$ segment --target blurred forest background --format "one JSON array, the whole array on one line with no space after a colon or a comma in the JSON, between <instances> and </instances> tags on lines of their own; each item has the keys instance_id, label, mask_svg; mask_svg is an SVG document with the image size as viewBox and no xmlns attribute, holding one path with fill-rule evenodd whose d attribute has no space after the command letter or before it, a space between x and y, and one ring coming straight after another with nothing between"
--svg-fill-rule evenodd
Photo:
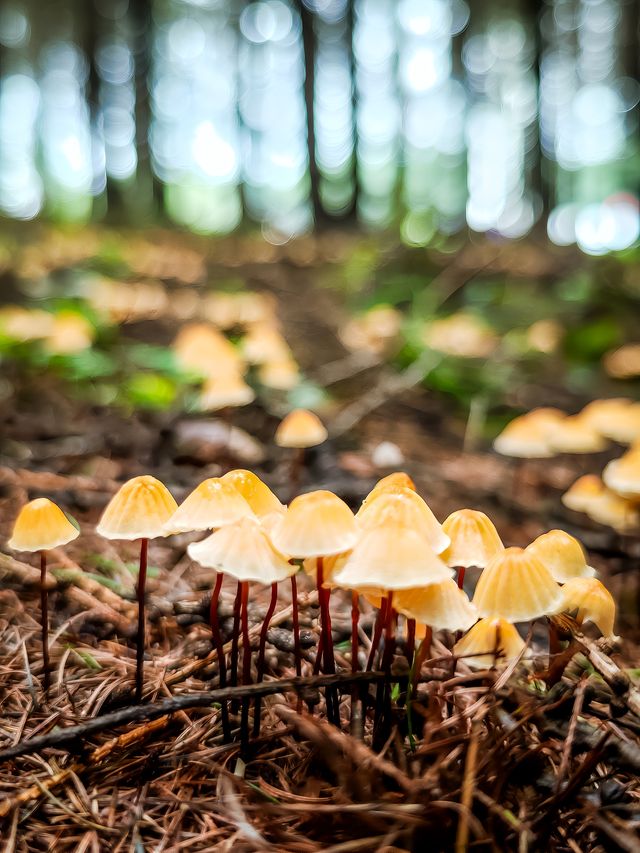
<instances>
[{"instance_id":1,"label":"blurred forest background","mask_svg":"<svg viewBox=\"0 0 640 853\"><path fill-rule=\"evenodd\" d=\"M638 238L640 3L633 0L257 0L4 0L0 6L0 212L21 221L44 215L58 222L104 221L135 226L172 223L205 234L227 234L245 223L259 223L267 239L277 243L327 223L397 229L408 246L435 245L467 230L516 239L536 230L558 245L576 245L591 255L629 248Z\"/></svg>"}]
</instances>

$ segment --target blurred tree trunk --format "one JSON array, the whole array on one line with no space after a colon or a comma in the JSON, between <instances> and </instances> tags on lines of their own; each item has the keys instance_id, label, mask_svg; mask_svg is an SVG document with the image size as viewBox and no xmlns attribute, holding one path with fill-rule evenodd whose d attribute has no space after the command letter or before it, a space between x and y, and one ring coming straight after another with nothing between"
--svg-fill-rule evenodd
<instances>
[{"instance_id":1,"label":"blurred tree trunk","mask_svg":"<svg viewBox=\"0 0 640 853\"><path fill-rule=\"evenodd\" d=\"M305 73L304 89L307 123L307 144L309 165L310 187L310 194L316 227L321 227L326 220L320 197L320 176L316 158L315 143L315 120L314 101L315 79L316 42L314 30L314 19L313 14L305 4L303 0L298 0L298 7L300 12L303 44Z\"/></svg>"}]
</instances>

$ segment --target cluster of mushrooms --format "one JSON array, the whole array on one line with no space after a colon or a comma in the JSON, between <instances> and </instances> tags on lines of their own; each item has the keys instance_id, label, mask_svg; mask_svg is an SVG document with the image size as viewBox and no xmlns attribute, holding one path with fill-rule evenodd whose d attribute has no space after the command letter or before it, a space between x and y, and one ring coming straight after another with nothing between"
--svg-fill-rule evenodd
<instances>
[{"instance_id":1,"label":"cluster of mushrooms","mask_svg":"<svg viewBox=\"0 0 640 853\"><path fill-rule=\"evenodd\" d=\"M208 536L187 546L190 559L213 571L210 616L213 643L218 652L220 686L252 682L252 652L247 621L252 584L271 588L270 603L261 628L255 670L257 682L264 678L266 633L277 603L279 583L290 582L296 675L302 675L296 575L301 569L313 578L318 592L320 633L314 670L332 675L336 670L331 623L331 590L338 588L351 591L351 670L380 668L390 674L393 657L399 646L417 675L431 647L433 631L453 632L452 654L472 667L500 666L523 655L525 645L515 625L562 612L573 612L579 624L591 620L605 637L613 634L615 606L612 596L595 576L578 541L562 530L550 530L525 548L505 548L491 519L474 509L457 509L441 525L406 473L393 473L379 481L355 513L332 491L314 491L296 496L287 507L252 471L238 469L200 483L179 506L166 487L152 475L137 476L125 483L106 506L96 530L103 538L140 541L140 564L137 587L138 608L136 700L141 701L144 692L145 590L149 539L202 530ZM42 630L45 688L49 679L47 635L46 552L76 539L80 530L58 506L44 497L27 503L19 513L9 546L16 550L40 552L42 576ZM225 575L237 582L229 670L218 619L218 599ZM312 414L300 410L288 416L279 427L279 443L302 444L301 434L324 428ZM367 661L359 659L360 595L378 608ZM336 691L327 690L327 717L337 725L341 721ZM465 571L472 566L482 570L471 600L464 589ZM249 707L244 702L242 731L248 728ZM228 708L222 708L222 723L228 734ZM242 640L242 663L238 665L240 636ZM253 726L260 726L258 711Z\"/></svg>"},{"instance_id":2,"label":"cluster of mushrooms","mask_svg":"<svg viewBox=\"0 0 640 853\"><path fill-rule=\"evenodd\" d=\"M525 459L549 457L557 453L590 454L605 450L611 441L630 447L622 456L609 462L604 469L601 477L591 474L581 475L561 498L565 506L574 511L587 514L596 523L612 527L620 534L632 534L640 530L640 404L625 397L593 400L577 414L569 416L552 407L537 408L512 420L494 442L495 449L502 454Z\"/></svg>"}]
</instances>

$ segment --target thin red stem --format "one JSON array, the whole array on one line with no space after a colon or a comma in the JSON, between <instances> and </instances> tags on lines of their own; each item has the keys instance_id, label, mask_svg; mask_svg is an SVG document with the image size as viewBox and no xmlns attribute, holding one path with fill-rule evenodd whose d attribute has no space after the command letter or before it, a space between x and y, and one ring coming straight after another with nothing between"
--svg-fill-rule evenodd
<instances>
[{"instance_id":1,"label":"thin red stem","mask_svg":"<svg viewBox=\"0 0 640 853\"><path fill-rule=\"evenodd\" d=\"M464 581L465 577L466 569L465 567L458 567L457 584L459 589L463 589Z\"/></svg>"},{"instance_id":2,"label":"thin red stem","mask_svg":"<svg viewBox=\"0 0 640 853\"><path fill-rule=\"evenodd\" d=\"M41 626L43 669L43 686L45 694L49 690L50 684L50 666L48 632L48 590L46 585L47 573L47 558L46 551L40 551L40 588L41 610Z\"/></svg>"},{"instance_id":3,"label":"thin red stem","mask_svg":"<svg viewBox=\"0 0 640 853\"><path fill-rule=\"evenodd\" d=\"M410 666L413 660L415 649L416 620L408 617L406 625L407 629L406 648L406 657Z\"/></svg>"},{"instance_id":4,"label":"thin red stem","mask_svg":"<svg viewBox=\"0 0 640 853\"><path fill-rule=\"evenodd\" d=\"M295 574L290 578L291 584L292 614L293 624L294 651L296 676L301 677L301 657L300 638L297 581Z\"/></svg>"},{"instance_id":5,"label":"thin red stem","mask_svg":"<svg viewBox=\"0 0 640 853\"><path fill-rule=\"evenodd\" d=\"M251 683L251 649L249 636L248 617L248 597L249 585L247 581L240 582L241 592L241 617L242 627L243 651L242 684L247 685ZM241 720L241 741L243 754L246 754L246 750L248 745L249 731L248 723L250 699L246 697L242 699Z\"/></svg>"},{"instance_id":6,"label":"thin red stem","mask_svg":"<svg viewBox=\"0 0 640 853\"><path fill-rule=\"evenodd\" d=\"M239 643L241 604L241 583L238 581L233 611L232 643L230 664L231 668L230 677L230 685L235 687L238 683L238 673ZM238 709L238 701L234 699L231 703L232 713L236 713Z\"/></svg>"},{"instance_id":7,"label":"thin red stem","mask_svg":"<svg viewBox=\"0 0 640 853\"><path fill-rule=\"evenodd\" d=\"M262 681L264 673L265 651L266 641L269 625L277 604L278 586L274 581L271 586L271 598L269 606L264 618L259 640L259 651L257 665L257 684ZM253 733L254 737L258 736L260 728L261 716L261 700L258 696L255 703Z\"/></svg>"},{"instance_id":8,"label":"thin red stem","mask_svg":"<svg viewBox=\"0 0 640 853\"><path fill-rule=\"evenodd\" d=\"M333 648L330 609L330 590L324 588L323 584L324 580L324 574L323 557L317 557L317 586L321 615L321 628L323 636L323 669L326 674L335 674L335 662Z\"/></svg>"},{"instance_id":9,"label":"thin red stem","mask_svg":"<svg viewBox=\"0 0 640 853\"><path fill-rule=\"evenodd\" d=\"M387 598L383 596L376 620L374 630L370 652L366 667L366 671L372 671L375 656L379 646L383 628L385 624L386 620Z\"/></svg>"},{"instance_id":10,"label":"thin red stem","mask_svg":"<svg viewBox=\"0 0 640 853\"><path fill-rule=\"evenodd\" d=\"M351 668L353 673L358 672L358 651L359 647L358 638L359 608L359 596L355 589L352 593L351 622Z\"/></svg>"},{"instance_id":11,"label":"thin red stem","mask_svg":"<svg viewBox=\"0 0 640 853\"><path fill-rule=\"evenodd\" d=\"M135 692L135 702L140 703L142 699L143 687L144 665L145 637L145 594L148 558L148 538L141 538L139 569L137 588L138 612L138 619L136 645L136 669Z\"/></svg>"},{"instance_id":12,"label":"thin red stem","mask_svg":"<svg viewBox=\"0 0 640 853\"><path fill-rule=\"evenodd\" d=\"M218 609L219 597L223 579L223 572L217 573L216 582L212 594L210 606L210 622L213 642L218 654L219 682L220 687L224 688L227 683L226 661L218 616ZM231 734L227 702L222 702L221 709L221 713L224 737L226 741L230 740Z\"/></svg>"}]
</instances>

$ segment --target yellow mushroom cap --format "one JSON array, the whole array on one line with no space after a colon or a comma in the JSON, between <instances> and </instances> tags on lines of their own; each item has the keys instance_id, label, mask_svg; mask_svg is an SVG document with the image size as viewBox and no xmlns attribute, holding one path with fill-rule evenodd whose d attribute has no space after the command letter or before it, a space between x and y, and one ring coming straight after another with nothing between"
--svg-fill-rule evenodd
<instances>
[{"instance_id":1,"label":"yellow mushroom cap","mask_svg":"<svg viewBox=\"0 0 640 853\"><path fill-rule=\"evenodd\" d=\"M177 360L182 368L206 377L218 376L223 377L231 373L241 373L243 368L242 360L233 345L214 327L201 323L192 323L184 326L178 334L173 344L173 350Z\"/></svg>"},{"instance_id":2,"label":"yellow mushroom cap","mask_svg":"<svg viewBox=\"0 0 640 853\"><path fill-rule=\"evenodd\" d=\"M513 624L504 619L496 617L488 617L480 620L453 646L453 654L464 658L465 663L474 668L486 668L491 667L495 664L503 666L519 656L525 644ZM497 648L498 654L494 653Z\"/></svg>"},{"instance_id":3,"label":"yellow mushroom cap","mask_svg":"<svg viewBox=\"0 0 640 853\"><path fill-rule=\"evenodd\" d=\"M597 523L610 526L621 533L627 533L636 530L640 527L640 509L637 503L628 500L604 487L597 499L592 502L586 511L587 515Z\"/></svg>"},{"instance_id":4,"label":"yellow mushroom cap","mask_svg":"<svg viewBox=\"0 0 640 853\"><path fill-rule=\"evenodd\" d=\"M258 373L258 379L261 384L268 388L281 391L285 391L290 390L296 387L300 381L300 373L298 365L293 359L289 359L276 361L269 361L259 366Z\"/></svg>"},{"instance_id":5,"label":"yellow mushroom cap","mask_svg":"<svg viewBox=\"0 0 640 853\"><path fill-rule=\"evenodd\" d=\"M475 623L478 617L475 608L464 591L459 588L453 579L447 580L424 587L399 591L394 595L393 606L398 612L423 624L428 625L435 630L466 631Z\"/></svg>"},{"instance_id":6,"label":"yellow mushroom cap","mask_svg":"<svg viewBox=\"0 0 640 853\"><path fill-rule=\"evenodd\" d=\"M598 475L587 474L577 479L566 492L562 495L561 500L566 507L577 512L587 512L597 499L601 497L605 488L604 484Z\"/></svg>"},{"instance_id":7,"label":"yellow mushroom cap","mask_svg":"<svg viewBox=\"0 0 640 853\"><path fill-rule=\"evenodd\" d=\"M258 520L251 518L242 518L221 528L200 542L192 543L188 546L188 555L201 565L230 575L239 581L252 581L264 584L269 584L279 582L289 577L297 571L297 566L290 564L285 556L277 551L273 546L266 531L262 528Z\"/></svg>"},{"instance_id":8,"label":"yellow mushroom cap","mask_svg":"<svg viewBox=\"0 0 640 853\"><path fill-rule=\"evenodd\" d=\"M603 472L603 480L608 488L625 498L636 499L640 498L640 448L634 448L619 458L608 463Z\"/></svg>"},{"instance_id":9,"label":"yellow mushroom cap","mask_svg":"<svg viewBox=\"0 0 640 853\"><path fill-rule=\"evenodd\" d=\"M131 479L122 485L107 505L96 529L99 535L109 539L133 540L140 538L153 538L167 535L164 527L178 507L168 489L158 480L151 475L143 475Z\"/></svg>"},{"instance_id":10,"label":"yellow mushroom cap","mask_svg":"<svg viewBox=\"0 0 640 853\"><path fill-rule=\"evenodd\" d=\"M474 595L473 602L481 616L500 616L511 622L521 622L531 620L555 611L560 600L560 589L549 571L537 557L521 548L511 547L496 555L488 564L479 578Z\"/></svg>"},{"instance_id":11,"label":"yellow mushroom cap","mask_svg":"<svg viewBox=\"0 0 640 853\"><path fill-rule=\"evenodd\" d=\"M611 594L601 582L594 578L579 577L570 579L562 588L562 597L558 612L571 612L577 610L577 621L580 623L590 621L601 631L603 636L608 637L613 635L616 609L615 602Z\"/></svg>"},{"instance_id":12,"label":"yellow mushroom cap","mask_svg":"<svg viewBox=\"0 0 640 853\"><path fill-rule=\"evenodd\" d=\"M237 521L245 517L252 517L253 513L250 505L232 483L220 478L209 478L198 485L176 509L164 526L164 536L191 531L215 529Z\"/></svg>"},{"instance_id":13,"label":"yellow mushroom cap","mask_svg":"<svg viewBox=\"0 0 640 853\"><path fill-rule=\"evenodd\" d=\"M286 512L272 530L272 540L275 547L282 552L296 558L328 556L349 550L353 547L357 538L357 529L354 516L347 504L331 492L322 489L295 497Z\"/></svg>"},{"instance_id":14,"label":"yellow mushroom cap","mask_svg":"<svg viewBox=\"0 0 640 853\"><path fill-rule=\"evenodd\" d=\"M450 543L449 537L444 533L440 524L424 500L414 491L400 487L389 486L371 494L365 501L356 516L359 528L365 530L384 525L398 526L413 529L427 540L431 549L436 553L441 553Z\"/></svg>"},{"instance_id":15,"label":"yellow mushroom cap","mask_svg":"<svg viewBox=\"0 0 640 853\"><path fill-rule=\"evenodd\" d=\"M333 575L333 582L341 587L366 591L409 589L440 582L451 578L453 572L433 551L427 539L415 530L393 523L388 523L366 529L355 546L351 555Z\"/></svg>"},{"instance_id":16,"label":"yellow mushroom cap","mask_svg":"<svg viewBox=\"0 0 640 853\"><path fill-rule=\"evenodd\" d=\"M50 352L56 354L70 354L80 352L91 347L95 334L93 327L85 317L73 311L62 311L54 316L52 328L44 343L45 348Z\"/></svg>"},{"instance_id":17,"label":"yellow mushroom cap","mask_svg":"<svg viewBox=\"0 0 640 853\"><path fill-rule=\"evenodd\" d=\"M255 364L286 362L291 359L291 352L283 336L276 328L268 324L254 324L240 343L245 357L250 363Z\"/></svg>"},{"instance_id":18,"label":"yellow mushroom cap","mask_svg":"<svg viewBox=\"0 0 640 853\"><path fill-rule=\"evenodd\" d=\"M441 527L452 542L441 556L449 566L467 568L473 566L483 568L498 553L504 551L504 546L493 523L485 513L470 509L460 509L450 514Z\"/></svg>"},{"instance_id":19,"label":"yellow mushroom cap","mask_svg":"<svg viewBox=\"0 0 640 853\"><path fill-rule=\"evenodd\" d=\"M368 500L380 490L384 490L390 487L398 487L411 490L416 492L416 487L414 482L410 476L404 472L392 472L379 480L369 494L366 500Z\"/></svg>"},{"instance_id":20,"label":"yellow mushroom cap","mask_svg":"<svg viewBox=\"0 0 640 853\"><path fill-rule=\"evenodd\" d=\"M567 415L559 409L554 407L539 407L531 410L525 417L528 422L533 423L548 434L557 424L566 419Z\"/></svg>"},{"instance_id":21,"label":"yellow mushroom cap","mask_svg":"<svg viewBox=\"0 0 640 853\"><path fill-rule=\"evenodd\" d=\"M56 504L47 498L38 498L28 503L22 507L15 522L11 539L7 542L9 549L32 552L43 550L47 550L61 546L77 538L79 534L79 530Z\"/></svg>"},{"instance_id":22,"label":"yellow mushroom cap","mask_svg":"<svg viewBox=\"0 0 640 853\"><path fill-rule=\"evenodd\" d=\"M547 439L548 435L544 427L535 421L530 420L526 415L522 415L509 422L494 441L493 447L499 454L519 458L547 458L553 455Z\"/></svg>"},{"instance_id":23,"label":"yellow mushroom cap","mask_svg":"<svg viewBox=\"0 0 640 853\"><path fill-rule=\"evenodd\" d=\"M423 342L432 349L445 354L465 358L486 358L496 349L499 343L499 339L495 332L480 319L476 315L459 312L448 317L434 320L427 324L423 332Z\"/></svg>"},{"instance_id":24,"label":"yellow mushroom cap","mask_svg":"<svg viewBox=\"0 0 640 853\"><path fill-rule=\"evenodd\" d=\"M610 398L608 399L600 399L594 400L585 406L580 413L580 417L588 423L601 434L606 435L609 427L611 423L616 421L620 416L624 417L633 401L627 398Z\"/></svg>"},{"instance_id":25,"label":"yellow mushroom cap","mask_svg":"<svg viewBox=\"0 0 640 853\"><path fill-rule=\"evenodd\" d=\"M198 402L199 408L205 411L215 411L230 407L240 407L251 403L255 398L255 393L239 374L231 372L225 376L216 376L207 379L202 387Z\"/></svg>"},{"instance_id":26,"label":"yellow mushroom cap","mask_svg":"<svg viewBox=\"0 0 640 853\"><path fill-rule=\"evenodd\" d=\"M557 582L564 583L574 577L593 577L595 570L587 564L585 552L579 541L565 531L557 528L538 536L525 550L529 553L535 555L545 566Z\"/></svg>"},{"instance_id":27,"label":"yellow mushroom cap","mask_svg":"<svg viewBox=\"0 0 640 853\"><path fill-rule=\"evenodd\" d=\"M579 415L564 418L558 422L548 434L549 445L555 452L580 453L593 453L598 452L606 448L606 442L600 433L586 420Z\"/></svg>"},{"instance_id":28,"label":"yellow mushroom cap","mask_svg":"<svg viewBox=\"0 0 640 853\"><path fill-rule=\"evenodd\" d=\"M640 344L636 343L630 343L622 346L605 354L603 358L603 365L608 375L614 378L623 379L634 377L640 375Z\"/></svg>"},{"instance_id":29,"label":"yellow mushroom cap","mask_svg":"<svg viewBox=\"0 0 640 853\"><path fill-rule=\"evenodd\" d=\"M626 444L630 444L640 437L640 404L635 403L624 407L613 416L609 417L600 427L600 432L608 438L619 443Z\"/></svg>"},{"instance_id":30,"label":"yellow mushroom cap","mask_svg":"<svg viewBox=\"0 0 640 853\"><path fill-rule=\"evenodd\" d=\"M251 471L244 469L235 469L223 475L222 481L230 483L243 497L247 502L256 516L261 519L269 514L285 512L285 508L278 498L260 478Z\"/></svg>"},{"instance_id":31,"label":"yellow mushroom cap","mask_svg":"<svg viewBox=\"0 0 640 853\"><path fill-rule=\"evenodd\" d=\"M329 437L326 429L316 414L304 409L296 409L289 413L280 423L275 433L275 443L281 447L298 448L305 448L315 446L324 442Z\"/></svg>"}]
</instances>

